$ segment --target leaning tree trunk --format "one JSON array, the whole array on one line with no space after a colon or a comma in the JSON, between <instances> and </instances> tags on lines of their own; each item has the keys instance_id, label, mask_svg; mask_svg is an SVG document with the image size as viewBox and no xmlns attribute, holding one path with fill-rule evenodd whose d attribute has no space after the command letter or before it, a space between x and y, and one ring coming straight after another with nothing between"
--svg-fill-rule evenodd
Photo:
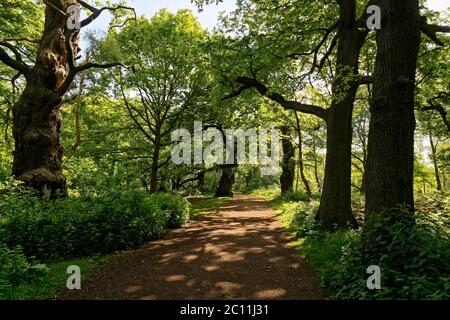
<instances>
[{"instance_id":1,"label":"leaning tree trunk","mask_svg":"<svg viewBox=\"0 0 450 320\"><path fill-rule=\"evenodd\" d=\"M418 0L380 0L379 4L384 15L384 24L377 34L377 41L378 49L375 74L375 78L368 144L368 156L366 190L366 215L403 205L409 206L410 210L414 210L413 183L414 141L415 122L414 105L415 74L420 40L420 28L419 5Z\"/></svg>"},{"instance_id":2,"label":"leaning tree trunk","mask_svg":"<svg viewBox=\"0 0 450 320\"><path fill-rule=\"evenodd\" d=\"M68 55L65 45L64 35L66 19L51 9L47 8L45 27L38 51L38 56L35 66L27 72L26 77L27 82L26 87L13 109L13 134L15 141L15 145L13 169L13 175L27 185L41 192L48 189L53 197L66 195L66 180L62 172L62 157L63 151L60 140L60 132L61 124L60 107L63 101L62 95L58 94L58 90L67 75L67 67Z\"/></svg>"},{"instance_id":3,"label":"leaning tree trunk","mask_svg":"<svg viewBox=\"0 0 450 320\"><path fill-rule=\"evenodd\" d=\"M294 148L289 136L289 130L286 126L281 128L282 137L282 141L283 157L281 165L282 169L282 173L280 177L281 193L285 194L293 191L293 186L295 175L295 162L294 158L295 152Z\"/></svg>"}]
</instances>

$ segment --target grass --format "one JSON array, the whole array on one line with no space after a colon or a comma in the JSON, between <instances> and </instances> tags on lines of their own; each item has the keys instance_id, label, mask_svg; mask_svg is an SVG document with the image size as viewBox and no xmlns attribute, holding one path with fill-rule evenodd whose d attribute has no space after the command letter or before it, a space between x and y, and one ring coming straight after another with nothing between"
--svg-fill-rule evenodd
<instances>
[{"instance_id":1,"label":"grass","mask_svg":"<svg viewBox=\"0 0 450 320\"><path fill-rule=\"evenodd\" d=\"M218 209L228 203L232 198L227 198L205 197L197 197L192 199L191 200L191 217L194 219L202 216L216 212Z\"/></svg>"},{"instance_id":2,"label":"grass","mask_svg":"<svg viewBox=\"0 0 450 320\"><path fill-rule=\"evenodd\" d=\"M22 284L16 287L7 289L0 292L0 300L46 300L55 299L59 291L66 286L66 282L70 274L67 274L67 268L72 265L76 265L80 267L81 271L81 284L83 287L83 280L86 279L86 276L93 267L102 262L100 259L91 257L91 258L72 260L48 264L49 271L46 275L31 283Z\"/></svg>"}]
</instances>

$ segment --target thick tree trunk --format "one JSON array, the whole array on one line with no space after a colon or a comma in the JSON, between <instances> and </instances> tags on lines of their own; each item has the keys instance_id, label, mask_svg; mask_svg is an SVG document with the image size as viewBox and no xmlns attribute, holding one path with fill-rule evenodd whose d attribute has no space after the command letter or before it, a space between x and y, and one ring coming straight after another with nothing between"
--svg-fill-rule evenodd
<instances>
[{"instance_id":1,"label":"thick tree trunk","mask_svg":"<svg viewBox=\"0 0 450 320\"><path fill-rule=\"evenodd\" d=\"M60 130L61 126L60 107L64 99L56 92L66 78L68 67L68 55L64 41L65 25L66 21L64 17L51 8L47 8L45 27L39 48L36 64L26 75L27 85L19 100L13 109L13 134L15 142L14 160L12 174L19 180L42 193L45 190L51 191L51 197L66 196L66 180L62 172L62 156L63 152L60 141Z\"/></svg>"},{"instance_id":2,"label":"thick tree trunk","mask_svg":"<svg viewBox=\"0 0 450 320\"><path fill-rule=\"evenodd\" d=\"M378 213L388 208L393 208L399 205L407 205L412 211L414 207L413 186L414 142L415 121L414 108L414 87L417 59L420 42L420 28L419 5L418 0L380 0L379 4L383 14L383 25L377 34L377 41L378 49L375 74L375 78L368 144L368 157L366 187L366 214Z\"/></svg>"},{"instance_id":3,"label":"thick tree trunk","mask_svg":"<svg viewBox=\"0 0 450 320\"><path fill-rule=\"evenodd\" d=\"M285 194L293 191L293 186L295 175L295 162L294 158L295 152L294 148L289 136L289 131L287 127L281 127L282 138L282 142L283 156L281 165L282 169L282 173L280 179L281 193Z\"/></svg>"},{"instance_id":4,"label":"thick tree trunk","mask_svg":"<svg viewBox=\"0 0 450 320\"><path fill-rule=\"evenodd\" d=\"M235 171L236 165L224 165L222 168L222 173L217 190L216 189L215 197L233 197L233 186L235 182Z\"/></svg>"},{"instance_id":5,"label":"thick tree trunk","mask_svg":"<svg viewBox=\"0 0 450 320\"><path fill-rule=\"evenodd\" d=\"M13 109L13 134L15 141L14 161L12 174L19 180L40 192L46 190L50 191L52 197L62 196L66 196L66 180L62 172L62 154L63 152L60 141L60 133L61 121L59 109L63 99L46 86L46 75L43 79L39 79L29 80L25 90L19 100Z\"/></svg>"},{"instance_id":6,"label":"thick tree trunk","mask_svg":"<svg viewBox=\"0 0 450 320\"><path fill-rule=\"evenodd\" d=\"M351 203L351 158L352 124L353 99L357 89L355 87L352 92L347 92L349 100L345 103L341 102L331 107L328 120L327 139L327 150L323 189L321 199L319 214L321 225L328 230L332 230L336 227L338 228L355 227L357 224L352 212Z\"/></svg>"},{"instance_id":7,"label":"thick tree trunk","mask_svg":"<svg viewBox=\"0 0 450 320\"><path fill-rule=\"evenodd\" d=\"M432 136L431 135L429 136L430 140L431 147L432 153L432 159L434 167L436 182L437 191L442 191L442 185L440 177L439 168L437 160L437 143L435 143Z\"/></svg>"},{"instance_id":8,"label":"thick tree trunk","mask_svg":"<svg viewBox=\"0 0 450 320\"><path fill-rule=\"evenodd\" d=\"M351 202L351 157L352 135L352 117L355 97L359 85L356 79L358 74L359 54L365 38L355 25L355 18L356 10L354 2L347 1L346 5L341 6L340 21L338 35L337 64L337 71L333 86L333 103L328 111L327 126L327 149L324 182L320 206L318 215L322 226L328 230L340 229L358 226L352 213Z\"/></svg>"}]
</instances>

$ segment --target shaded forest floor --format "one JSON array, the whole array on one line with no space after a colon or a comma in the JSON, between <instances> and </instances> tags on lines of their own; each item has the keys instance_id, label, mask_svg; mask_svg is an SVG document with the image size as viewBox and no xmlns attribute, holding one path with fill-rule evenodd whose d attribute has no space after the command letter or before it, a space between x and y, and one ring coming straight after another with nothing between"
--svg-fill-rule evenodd
<instances>
[{"instance_id":1,"label":"shaded forest floor","mask_svg":"<svg viewBox=\"0 0 450 320\"><path fill-rule=\"evenodd\" d=\"M313 271L305 265L292 243L294 239L285 231L270 204L261 199L243 195L236 195L233 199L225 204L215 213L201 216L179 229L168 232L162 239L152 242L137 250L123 252L109 262L94 269L89 275L89 279L83 281L81 290L63 291L57 299L134 299L138 300L157 299L314 299L323 298L318 280Z\"/></svg>"}]
</instances>

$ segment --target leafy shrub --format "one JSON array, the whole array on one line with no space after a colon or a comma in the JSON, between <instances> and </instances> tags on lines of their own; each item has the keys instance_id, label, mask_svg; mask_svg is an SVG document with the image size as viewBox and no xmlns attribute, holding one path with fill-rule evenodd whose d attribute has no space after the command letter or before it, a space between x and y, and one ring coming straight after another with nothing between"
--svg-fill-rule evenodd
<instances>
[{"instance_id":1,"label":"leafy shrub","mask_svg":"<svg viewBox=\"0 0 450 320\"><path fill-rule=\"evenodd\" d=\"M274 199L275 201L278 200L286 202L307 202L309 199L308 195L304 192L294 191L284 194L280 195L278 199L276 198Z\"/></svg>"},{"instance_id":2,"label":"leafy shrub","mask_svg":"<svg viewBox=\"0 0 450 320\"><path fill-rule=\"evenodd\" d=\"M361 242L358 249L361 254L362 265L379 265L382 271L382 289L371 294L373 298L425 299L436 298L450 298L450 288L448 278L450 267L450 235L448 226L440 215L426 214L419 212L412 214L403 208L394 208L368 217L361 238Z\"/></svg>"},{"instance_id":3,"label":"leafy shrub","mask_svg":"<svg viewBox=\"0 0 450 320\"><path fill-rule=\"evenodd\" d=\"M292 231L296 233L297 237L303 238L308 237L313 238L319 235L320 226L318 222L315 217L319 207L319 203L317 201L313 201L308 203L304 202L300 202L292 203L294 202L285 203L281 206L282 218L284 222L289 228Z\"/></svg>"},{"instance_id":4,"label":"leafy shrub","mask_svg":"<svg viewBox=\"0 0 450 320\"><path fill-rule=\"evenodd\" d=\"M16 286L21 283L33 280L44 274L48 269L43 265L38 265L32 266L27 260L20 248L12 249L3 244L0 244L0 292L9 287Z\"/></svg>"},{"instance_id":5,"label":"leafy shrub","mask_svg":"<svg viewBox=\"0 0 450 320\"><path fill-rule=\"evenodd\" d=\"M133 191L117 191L95 197L91 196L75 197L53 201L38 198L32 195L15 191L0 195L0 241L11 248L20 245L26 257L34 257L39 261L50 261L101 254L140 246L147 241L157 238L169 227L179 226L186 221L189 214L189 206L183 199L173 195L148 195L144 193Z\"/></svg>"},{"instance_id":6,"label":"leafy shrub","mask_svg":"<svg viewBox=\"0 0 450 320\"><path fill-rule=\"evenodd\" d=\"M148 200L156 204L158 207L169 215L169 218L167 224L167 228L178 228L187 222L190 218L190 206L189 202L185 199L181 197L176 197L172 195L168 194L161 193L157 193L151 195Z\"/></svg>"},{"instance_id":7,"label":"leafy shrub","mask_svg":"<svg viewBox=\"0 0 450 320\"><path fill-rule=\"evenodd\" d=\"M311 205L307 203L287 203L282 206L282 216L285 222L301 239L301 251L309 262L318 270L323 287L328 288L338 299L450 299L450 280L448 276L450 269L450 241L448 217L443 214L434 214L417 212L413 214L399 208L388 210L380 214L370 215L363 230L352 230L329 233L321 230L314 218L318 203ZM366 271L369 265L378 265L381 269L381 290L368 290L366 286L368 275Z\"/></svg>"}]
</instances>

